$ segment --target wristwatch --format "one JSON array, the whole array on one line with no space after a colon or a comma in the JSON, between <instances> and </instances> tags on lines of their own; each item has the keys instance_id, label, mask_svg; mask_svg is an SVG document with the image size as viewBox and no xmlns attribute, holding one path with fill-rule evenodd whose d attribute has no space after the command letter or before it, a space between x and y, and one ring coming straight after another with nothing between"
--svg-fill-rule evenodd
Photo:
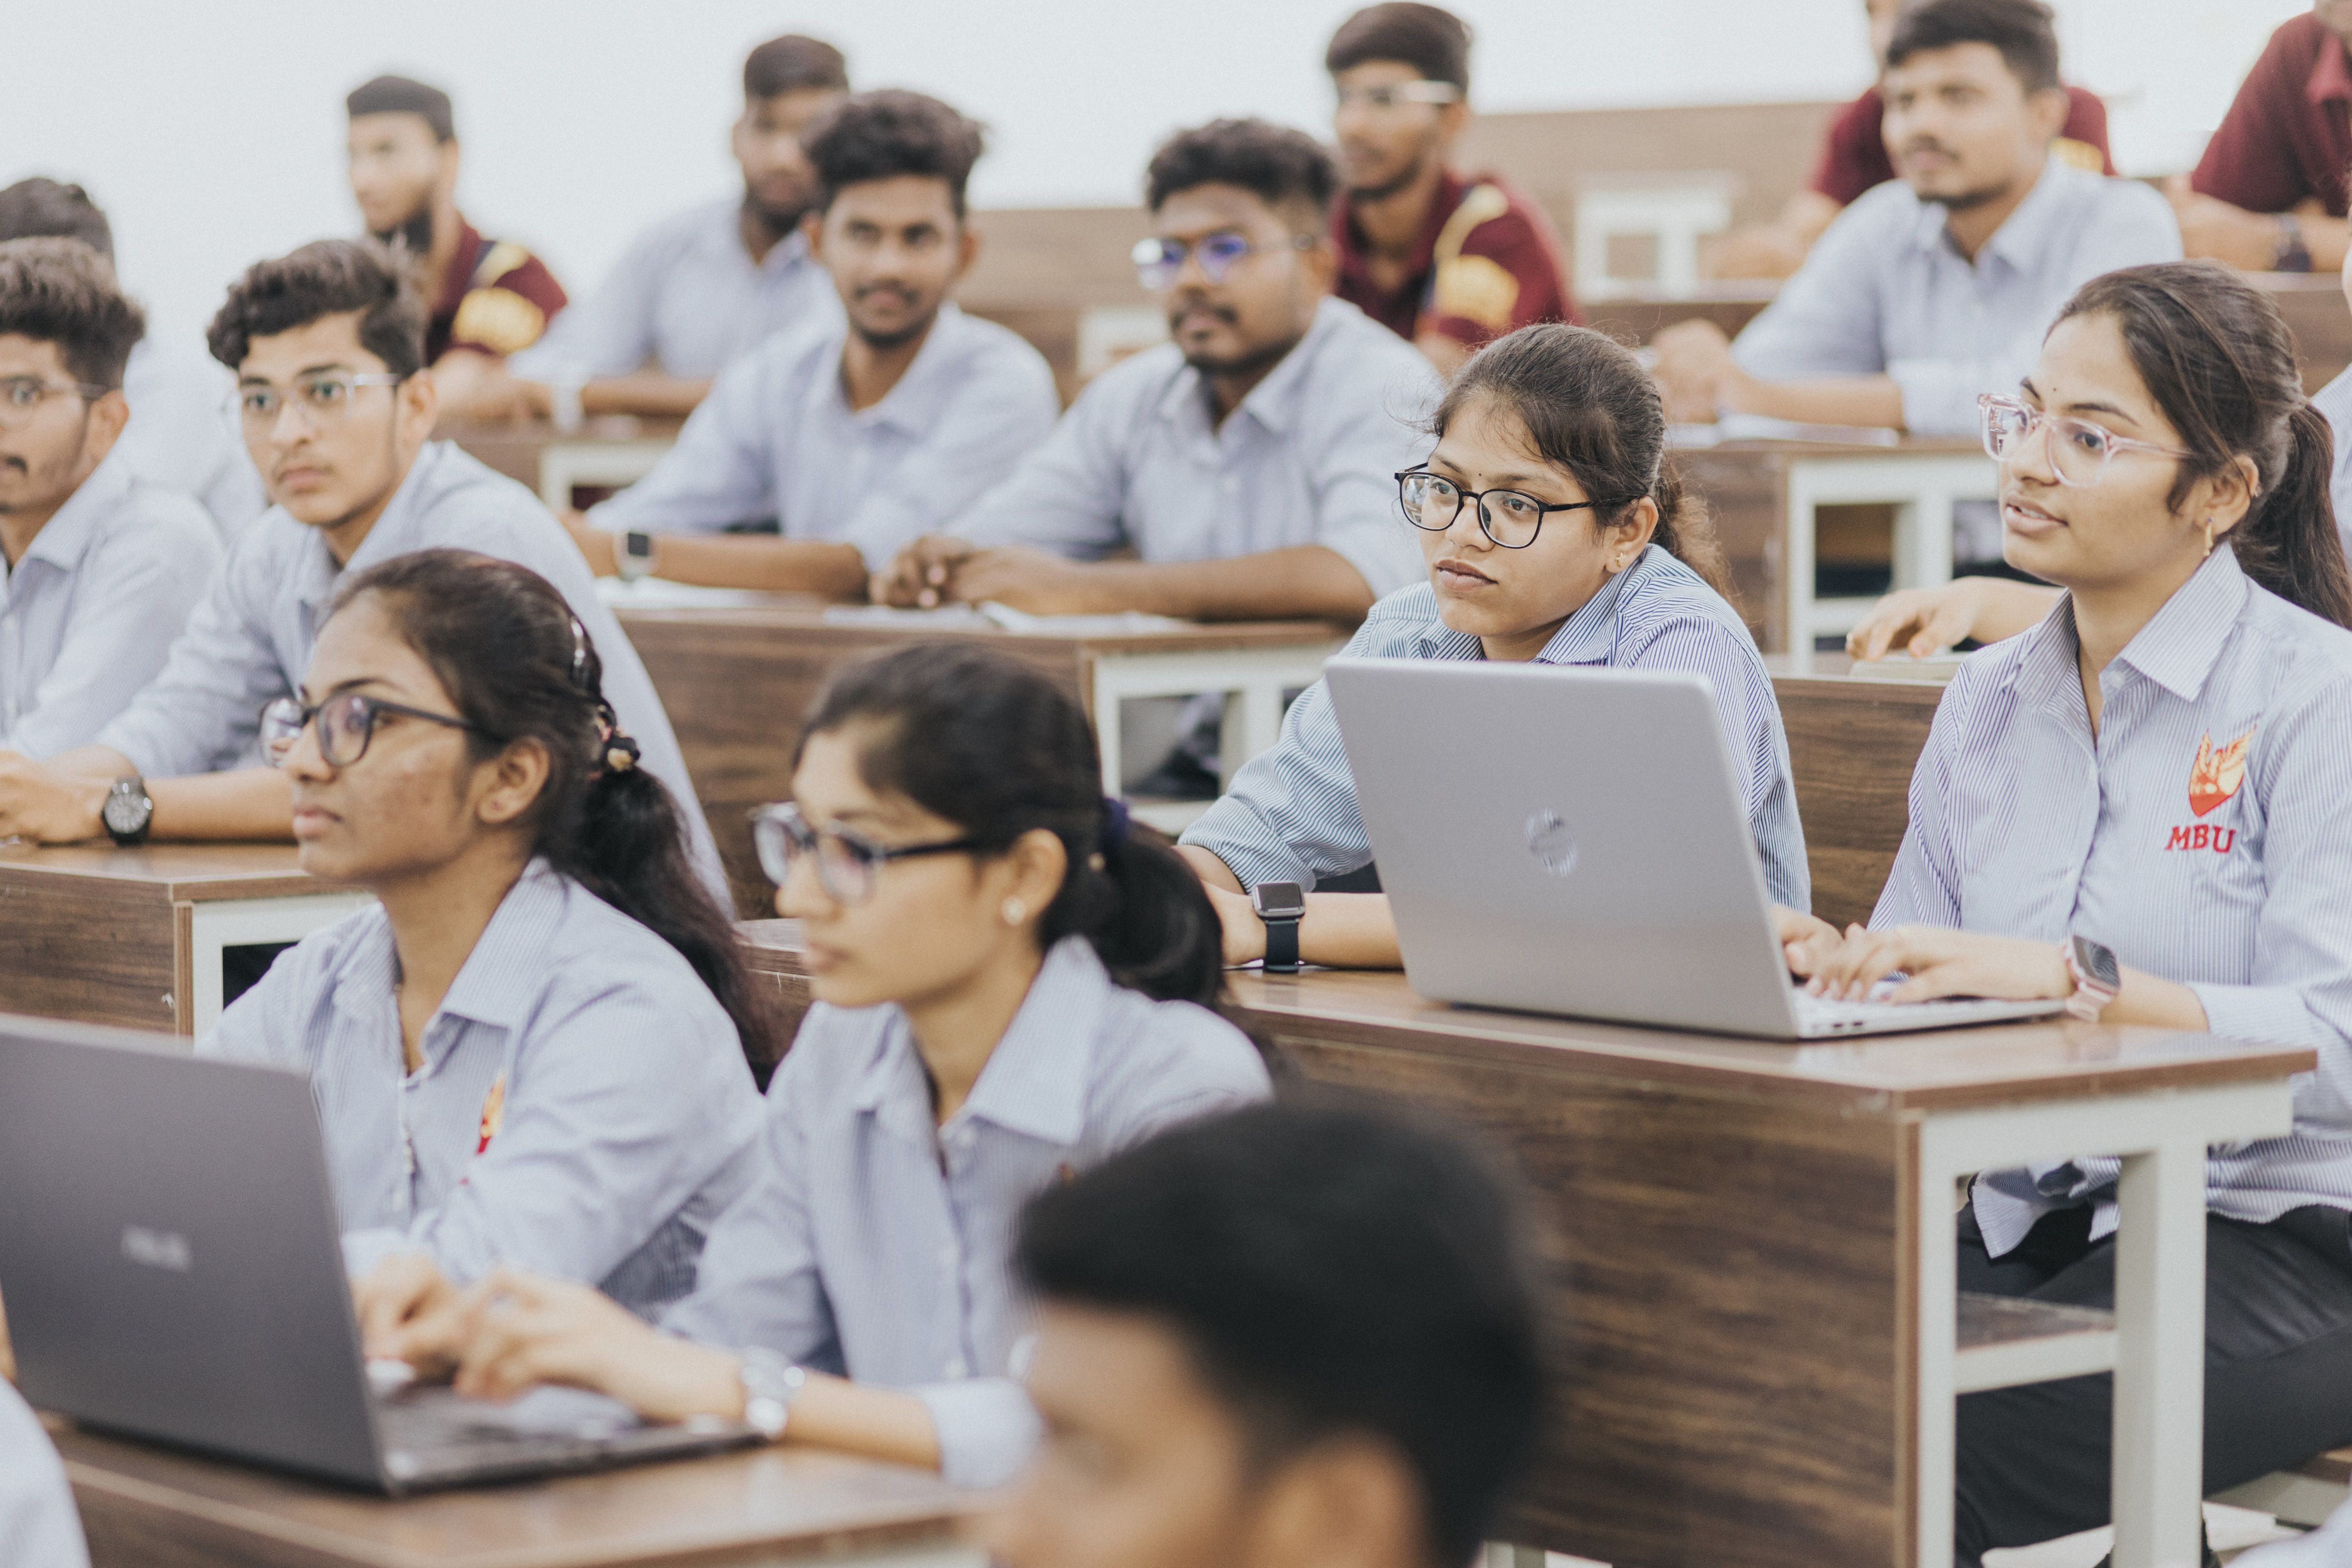
<instances>
[{"instance_id":1,"label":"wristwatch","mask_svg":"<svg viewBox=\"0 0 2352 1568\"><path fill-rule=\"evenodd\" d=\"M1265 926L1265 953L1263 967L1266 972L1297 973L1299 967L1298 926L1306 912L1304 889L1295 882L1268 882L1255 884L1251 894L1253 908Z\"/></svg>"},{"instance_id":2,"label":"wristwatch","mask_svg":"<svg viewBox=\"0 0 2352 1568\"><path fill-rule=\"evenodd\" d=\"M781 1437L788 1424L792 1406L807 1380L806 1371L773 1352L758 1346L740 1351L738 1377L744 1395L744 1422L770 1442Z\"/></svg>"},{"instance_id":3,"label":"wristwatch","mask_svg":"<svg viewBox=\"0 0 2352 1568\"><path fill-rule=\"evenodd\" d=\"M118 846L129 847L143 843L149 836L154 805L141 777L131 774L116 779L100 808L101 826Z\"/></svg>"},{"instance_id":4,"label":"wristwatch","mask_svg":"<svg viewBox=\"0 0 2352 1568\"><path fill-rule=\"evenodd\" d=\"M614 535L614 556L617 574L624 581L634 582L647 575L651 570L654 549L654 535L644 531L622 530Z\"/></svg>"},{"instance_id":5,"label":"wristwatch","mask_svg":"<svg viewBox=\"0 0 2352 1568\"><path fill-rule=\"evenodd\" d=\"M2278 228L2272 269L2278 272L2307 273L2313 270L2314 259L2296 217L2291 214L2279 214L2276 218Z\"/></svg>"},{"instance_id":6,"label":"wristwatch","mask_svg":"<svg viewBox=\"0 0 2352 1568\"><path fill-rule=\"evenodd\" d=\"M2068 1014L2086 1021L2095 1022L2120 990L2120 967L2111 949L2084 936L2071 936L2062 946L2062 952L2076 988L2065 1002Z\"/></svg>"}]
</instances>

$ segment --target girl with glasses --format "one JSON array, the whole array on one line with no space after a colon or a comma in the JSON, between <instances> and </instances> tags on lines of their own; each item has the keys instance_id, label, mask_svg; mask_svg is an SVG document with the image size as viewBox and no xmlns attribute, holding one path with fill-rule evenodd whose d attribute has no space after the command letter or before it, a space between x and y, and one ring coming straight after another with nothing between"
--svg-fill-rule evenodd
<instances>
[{"instance_id":1,"label":"girl with glasses","mask_svg":"<svg viewBox=\"0 0 2352 1568\"><path fill-rule=\"evenodd\" d=\"M1697 672L1709 679L1741 780L1749 821L1772 898L1800 910L1810 906L1809 877L1777 699L1750 632L1728 601L1723 559L1701 505L1687 497L1665 452L1665 421L1657 388L1631 351L1591 329L1550 324L1526 327L1486 347L1454 375L1431 422L1436 444L1427 461L1397 476L1400 511L1420 543L1428 580L1378 602L1345 652L1356 656L1517 662ZM1332 706L1320 682L1292 705L1276 746L1250 762L1181 841L1220 912L1228 962L1265 959L1269 935L1250 894L1258 886L1361 881L1372 856ZM1301 960L1338 966L1395 967L1402 961L1386 899L1374 892L1309 893L1294 935ZM1441 832L1461 801L1430 801L1431 831ZM1559 736L1561 768L1573 767L1580 737Z\"/></svg>"},{"instance_id":2,"label":"girl with glasses","mask_svg":"<svg viewBox=\"0 0 2352 1568\"><path fill-rule=\"evenodd\" d=\"M363 1328L373 1354L430 1364L435 1310L503 1261L603 1285L634 1308L649 1312L689 1290L705 1233L751 1177L761 1080L782 1043L736 947L730 919L706 890L689 856L678 808L614 721L596 650L556 589L524 567L466 551L435 548L363 570L342 588L320 632L299 700L273 704L263 734L291 785L294 831L305 871L374 893L378 904L299 943L224 1014L199 1051L306 1070L315 1089Z\"/></svg>"},{"instance_id":3,"label":"girl with glasses","mask_svg":"<svg viewBox=\"0 0 2352 1568\"><path fill-rule=\"evenodd\" d=\"M2315 1048L2319 1070L2298 1082L2290 1134L2213 1149L2207 1161L2204 1489L2217 1491L2352 1439L2352 842L2343 789L2352 734L2352 587L2328 497L2330 435L2303 393L2293 339L2268 297L2211 262L2126 268L2087 283L2063 309L2013 405L1993 400L2006 558L2063 591L2038 625L1967 657L1944 695L1912 785L1906 838L1867 930L1783 916L1790 967L1822 994L1854 997L1899 974L1896 1000L1958 995L2064 998L2076 1017ZM1957 1562L2105 1522L2112 1380L2102 1376L1969 1396L1959 1401ZM2113 1307L2118 1165L2090 1150L1977 1178L1959 1228L1959 1288L2079 1306Z\"/></svg>"},{"instance_id":4,"label":"girl with glasses","mask_svg":"<svg viewBox=\"0 0 2352 1568\"><path fill-rule=\"evenodd\" d=\"M649 1329L594 1291L506 1270L475 1290L458 1390L499 1396L547 1381L604 1391L655 1419L744 1418L762 1432L940 1469L961 1484L995 1485L1019 1466L1037 1426L1014 1377L1029 1314L1009 1270L1013 1223L1027 1197L1174 1122L1266 1095L1269 1078L1251 1041L1216 1012L1223 984L1215 917L1194 878L1167 846L1101 797L1096 744L1077 703L1025 665L975 647L938 645L903 650L842 671L819 699L798 746L790 810L763 812L758 830L782 915L800 920L814 1001L770 1090L758 1182L712 1231L696 1291Z\"/></svg>"}]
</instances>

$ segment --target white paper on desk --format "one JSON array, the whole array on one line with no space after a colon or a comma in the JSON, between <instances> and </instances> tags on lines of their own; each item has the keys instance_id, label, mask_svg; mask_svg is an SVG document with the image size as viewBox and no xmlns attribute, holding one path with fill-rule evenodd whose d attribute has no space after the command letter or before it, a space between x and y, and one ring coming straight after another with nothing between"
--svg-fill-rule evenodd
<instances>
[{"instance_id":1,"label":"white paper on desk","mask_svg":"<svg viewBox=\"0 0 2352 1568\"><path fill-rule=\"evenodd\" d=\"M826 624L894 626L913 629L981 630L992 624L975 607L958 604L929 609L892 607L886 605L829 605L822 614Z\"/></svg>"},{"instance_id":2,"label":"white paper on desk","mask_svg":"<svg viewBox=\"0 0 2352 1568\"><path fill-rule=\"evenodd\" d=\"M980 613L999 629L1018 633L1082 637L1129 635L1185 629L1194 623L1176 618L1134 612L1102 614L1033 615L992 601L978 606Z\"/></svg>"},{"instance_id":3,"label":"white paper on desk","mask_svg":"<svg viewBox=\"0 0 2352 1568\"><path fill-rule=\"evenodd\" d=\"M1685 448L1700 448L1734 441L1782 441L1854 445L1896 446L1901 442L1898 431L1881 427L1803 423L1759 415L1728 413L1714 424L1676 424L1668 426L1669 445Z\"/></svg>"},{"instance_id":4,"label":"white paper on desk","mask_svg":"<svg viewBox=\"0 0 2352 1568\"><path fill-rule=\"evenodd\" d=\"M612 608L656 609L771 607L803 601L807 596L762 591L692 585L646 576L630 583L615 578L597 578L596 587L600 599Z\"/></svg>"}]
</instances>

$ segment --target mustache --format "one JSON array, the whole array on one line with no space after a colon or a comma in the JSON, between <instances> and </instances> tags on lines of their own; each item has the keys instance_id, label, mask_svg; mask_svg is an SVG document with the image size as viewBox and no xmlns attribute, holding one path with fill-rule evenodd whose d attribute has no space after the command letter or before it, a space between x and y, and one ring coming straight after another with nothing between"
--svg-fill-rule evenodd
<instances>
[{"instance_id":1,"label":"mustache","mask_svg":"<svg viewBox=\"0 0 2352 1568\"><path fill-rule=\"evenodd\" d=\"M917 299L916 292L903 286L894 283L883 282L863 286L853 291L853 300L861 303L875 297L887 295L903 305L912 305Z\"/></svg>"},{"instance_id":2,"label":"mustache","mask_svg":"<svg viewBox=\"0 0 2352 1568\"><path fill-rule=\"evenodd\" d=\"M1906 157L1923 152L1938 153L1948 157L1956 156L1951 149L1932 137L1923 136L1911 139L1903 143L1900 153Z\"/></svg>"},{"instance_id":3,"label":"mustache","mask_svg":"<svg viewBox=\"0 0 2352 1568\"><path fill-rule=\"evenodd\" d=\"M1178 300L1169 310L1168 319L1171 330L1186 317L1195 314L1205 314L1228 326L1238 325L1238 313L1229 307L1222 306L1204 300Z\"/></svg>"}]
</instances>

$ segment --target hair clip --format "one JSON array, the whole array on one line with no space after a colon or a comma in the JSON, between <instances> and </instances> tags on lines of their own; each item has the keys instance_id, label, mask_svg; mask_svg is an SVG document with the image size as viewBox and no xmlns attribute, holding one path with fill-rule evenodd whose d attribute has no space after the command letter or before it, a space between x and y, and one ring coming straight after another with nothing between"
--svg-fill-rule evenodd
<instances>
[{"instance_id":1,"label":"hair clip","mask_svg":"<svg viewBox=\"0 0 2352 1568\"><path fill-rule=\"evenodd\" d=\"M613 773L625 772L633 768L639 759L640 752L637 741L625 735L615 735L608 740L604 755L604 770Z\"/></svg>"},{"instance_id":2,"label":"hair clip","mask_svg":"<svg viewBox=\"0 0 2352 1568\"><path fill-rule=\"evenodd\" d=\"M588 689L588 669L591 649L591 644L583 624L575 613L569 617L573 643L571 674L573 685L584 692Z\"/></svg>"}]
</instances>

